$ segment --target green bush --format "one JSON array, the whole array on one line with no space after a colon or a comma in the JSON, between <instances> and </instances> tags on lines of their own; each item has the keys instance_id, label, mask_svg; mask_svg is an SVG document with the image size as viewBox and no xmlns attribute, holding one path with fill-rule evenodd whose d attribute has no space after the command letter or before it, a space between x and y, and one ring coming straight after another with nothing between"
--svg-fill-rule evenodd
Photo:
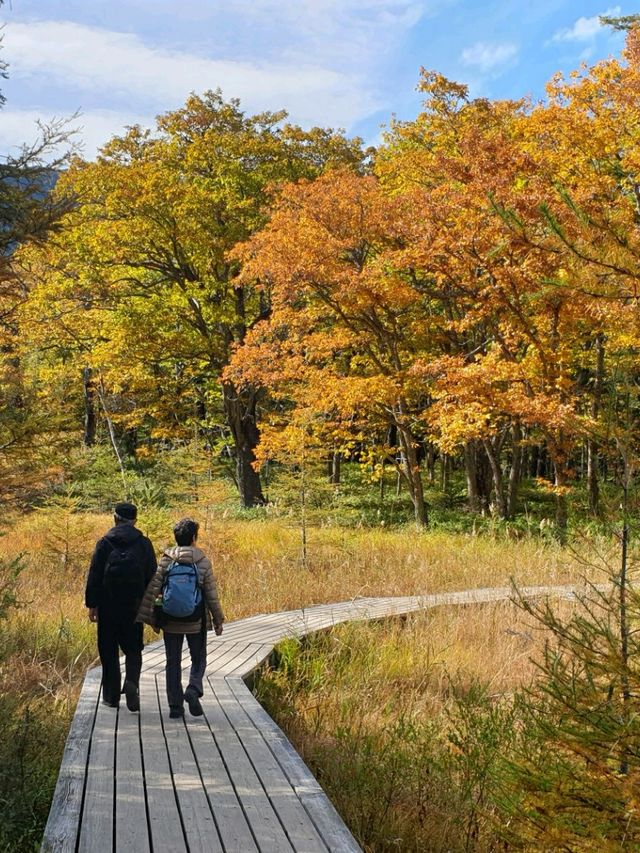
<instances>
[{"instance_id":1,"label":"green bush","mask_svg":"<svg viewBox=\"0 0 640 853\"><path fill-rule=\"evenodd\" d=\"M62 753L72 714L63 708L52 709L50 703L34 700L22 693L0 696L0 850L4 853L26 853L39 848L57 778Z\"/></svg>"},{"instance_id":2,"label":"green bush","mask_svg":"<svg viewBox=\"0 0 640 853\"><path fill-rule=\"evenodd\" d=\"M357 626L345 626L331 633L337 638L333 643L330 635L317 635L302 641L286 640L276 650L273 669L263 672L256 685L257 696L291 737L363 848L368 851L452 851L486 851L504 849L498 828L500 815L495 796L504 753L511 753L523 736L517 727L516 704L513 699L495 700L483 685L473 681L462 691L449 679L444 690L449 697L439 713L429 716L406 696L412 691L401 684L396 684L397 702L385 687L376 693L374 679L366 676L376 668L377 647L359 640ZM337 708L324 698L338 686L341 697Z\"/></svg>"}]
</instances>

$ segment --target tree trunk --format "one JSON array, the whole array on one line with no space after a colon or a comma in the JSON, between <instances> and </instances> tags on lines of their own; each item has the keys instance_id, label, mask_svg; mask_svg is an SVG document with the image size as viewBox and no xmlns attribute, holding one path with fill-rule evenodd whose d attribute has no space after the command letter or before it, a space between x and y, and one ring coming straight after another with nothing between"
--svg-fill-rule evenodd
<instances>
[{"instance_id":1,"label":"tree trunk","mask_svg":"<svg viewBox=\"0 0 640 853\"><path fill-rule=\"evenodd\" d=\"M474 442L467 442L464 448L464 457L467 487L467 494L469 510L475 513L480 512L480 497L478 479L477 448Z\"/></svg>"},{"instance_id":2,"label":"tree trunk","mask_svg":"<svg viewBox=\"0 0 640 853\"><path fill-rule=\"evenodd\" d=\"M568 481L568 474L564 460L555 460L555 485L558 490L556 493L556 517L555 519L558 539L562 544L566 543L568 522L568 507L567 496L564 490Z\"/></svg>"},{"instance_id":3,"label":"tree trunk","mask_svg":"<svg viewBox=\"0 0 640 853\"><path fill-rule=\"evenodd\" d=\"M587 472L586 476L587 480L588 502L591 513L597 516L599 512L599 486L597 470L598 456L598 451L596 442L591 437L587 441Z\"/></svg>"},{"instance_id":4,"label":"tree trunk","mask_svg":"<svg viewBox=\"0 0 640 853\"><path fill-rule=\"evenodd\" d=\"M450 471L449 456L443 453L441 456L441 490L444 494L447 492L449 484L449 475Z\"/></svg>"},{"instance_id":5,"label":"tree trunk","mask_svg":"<svg viewBox=\"0 0 640 853\"><path fill-rule=\"evenodd\" d=\"M227 421L233 437L236 460L236 476L242 507L249 508L265 504L259 475L252 465L256 461L255 452L260 436L256 421L257 391L249 385L239 391L232 382L224 382L222 386L224 409Z\"/></svg>"},{"instance_id":6,"label":"tree trunk","mask_svg":"<svg viewBox=\"0 0 640 853\"><path fill-rule=\"evenodd\" d=\"M335 450L329 457L327 462L327 466L329 482L332 485L339 485L341 481L341 453Z\"/></svg>"},{"instance_id":7,"label":"tree trunk","mask_svg":"<svg viewBox=\"0 0 640 853\"><path fill-rule=\"evenodd\" d=\"M598 444L592 437L587 440L587 482L589 506L592 513L597 516L599 512L598 454ZM604 357L605 351L603 334L599 333L595 338L596 356L596 366L593 387L593 397L591 409L591 415L595 422L599 414L603 388L604 372Z\"/></svg>"},{"instance_id":8,"label":"tree trunk","mask_svg":"<svg viewBox=\"0 0 640 853\"><path fill-rule=\"evenodd\" d=\"M414 515L416 523L419 527L424 527L428 526L429 520L424 495L424 491L420 472L417 460L415 454L407 456L407 463L412 466L411 481L411 495L414 507Z\"/></svg>"},{"instance_id":9,"label":"tree trunk","mask_svg":"<svg viewBox=\"0 0 640 853\"><path fill-rule=\"evenodd\" d=\"M424 527L428 526L428 515L424 497L424 491L417 456L414 437L407 431L399 425L398 434L403 453L403 474L407 483L414 508L415 521L418 525Z\"/></svg>"},{"instance_id":10,"label":"tree trunk","mask_svg":"<svg viewBox=\"0 0 640 853\"><path fill-rule=\"evenodd\" d=\"M484 515L489 510L491 495L492 476L488 456L482 442L475 442L476 452L476 472L481 510Z\"/></svg>"},{"instance_id":11,"label":"tree trunk","mask_svg":"<svg viewBox=\"0 0 640 853\"><path fill-rule=\"evenodd\" d=\"M484 439L483 444L486 451L490 466L492 475L495 499L495 505L498 516L502 519L507 519L507 509L502 472L500 464L500 452L502 444L502 440L496 439L496 446L491 439Z\"/></svg>"},{"instance_id":12,"label":"tree trunk","mask_svg":"<svg viewBox=\"0 0 640 853\"><path fill-rule=\"evenodd\" d=\"M507 518L513 519L516 513L518 489L521 476L522 450L522 431L519 424L514 424L512 428L512 461L509 475L507 505Z\"/></svg>"},{"instance_id":13,"label":"tree trunk","mask_svg":"<svg viewBox=\"0 0 640 853\"><path fill-rule=\"evenodd\" d=\"M85 408L83 444L87 447L95 445L96 436L97 418L95 398L96 398L96 392L92 377L92 372L91 368L84 368L82 373Z\"/></svg>"},{"instance_id":14,"label":"tree trunk","mask_svg":"<svg viewBox=\"0 0 640 853\"><path fill-rule=\"evenodd\" d=\"M433 484L435 480L435 470L437 455L435 449L431 443L428 443L425 456L426 466L429 483Z\"/></svg>"}]
</instances>

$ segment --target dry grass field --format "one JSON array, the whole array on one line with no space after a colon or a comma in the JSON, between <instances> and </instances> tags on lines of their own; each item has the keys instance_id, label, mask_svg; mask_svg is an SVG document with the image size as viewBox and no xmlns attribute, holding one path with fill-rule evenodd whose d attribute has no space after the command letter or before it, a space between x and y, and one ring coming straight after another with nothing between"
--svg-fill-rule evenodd
<instances>
[{"instance_id":1,"label":"dry grass field","mask_svg":"<svg viewBox=\"0 0 640 853\"><path fill-rule=\"evenodd\" d=\"M18 559L22 568L15 585L18 605L5 611L0 636L0 693L2 697L0 739L2 743L0 793L13 817L3 828L0 850L33 849L42 831L68 726L85 670L96 660L95 627L88 622L83 597L86 571L95 542L111 525L111 516L77 512L63 505L35 511L8 524L0 541L0 589L9 577L7 566ZM212 558L227 619L361 596L420 594L507 585L512 577L520 585L576 583L586 570L579 559L556 544L533 539L513 540L406 529L309 527L306 562L302 559L300 530L285 519L243 520L219 516L203 520L199 544ZM376 698L371 708L350 692L364 683L359 670L344 670L344 679L331 677L332 690L323 694L314 711L299 706L306 693L286 700L300 713L299 746L313 764L302 730L321 730L319 716L332 732L343 724L341 708L367 724L376 716L384 729L393 723L383 709L394 708L394 721L442 715L452 683L468 686L481 681L491 695L504 695L531 675L529 657L537 640L511 603L489 607L471 607L433 611L425 617L387 625L383 634L379 625L345 629L328 640L362 650L368 643L376 652L366 658L366 693ZM158 552L172 543L172 523L183 515L197 516L192 506L171 510L154 510L140 515L140 526L152 539Z\"/></svg>"},{"instance_id":2,"label":"dry grass field","mask_svg":"<svg viewBox=\"0 0 640 853\"><path fill-rule=\"evenodd\" d=\"M488 586L505 586L512 578L521 585L574 583L584 572L583 566L568 552L554 543L533 539L503 540L433 531L420 533L411 528L395 530L316 527L308 530L307 567L302 567L300 530L280 520L252 521L218 519L201 530L199 544L212 558L229 620L258 612L280 610L361 596L423 594ZM82 595L87 566L94 544L112 523L108 515L79 514L58 509L37 512L16 522L0 541L0 553L6 560L22 553L28 570L22 573L21 585L30 609L54 618L62 609L68 618L83 617ZM183 513L179 510L173 512L155 511L152 516L141 515L140 526L152 539L158 552L172 543L171 526ZM183 514L194 514L191 506Z\"/></svg>"},{"instance_id":3,"label":"dry grass field","mask_svg":"<svg viewBox=\"0 0 640 853\"><path fill-rule=\"evenodd\" d=\"M498 806L502 757L517 748L519 734L514 702L515 690L531 683L538 671L535 664L548 634L512 602L443 608L376 623L351 623L300 643L286 641L278 650L277 666L262 673L257 693L314 771L366 852L396 851L446 853L473 851L480 853L506 849L499 827L502 815ZM572 605L562 601L556 611L567 613Z\"/></svg>"}]
</instances>

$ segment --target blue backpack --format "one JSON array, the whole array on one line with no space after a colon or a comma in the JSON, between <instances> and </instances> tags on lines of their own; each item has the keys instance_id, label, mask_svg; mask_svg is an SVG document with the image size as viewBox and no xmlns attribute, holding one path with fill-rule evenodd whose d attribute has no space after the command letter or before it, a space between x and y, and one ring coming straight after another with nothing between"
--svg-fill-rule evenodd
<instances>
[{"instance_id":1,"label":"blue backpack","mask_svg":"<svg viewBox=\"0 0 640 853\"><path fill-rule=\"evenodd\" d=\"M189 621L201 616L203 611L203 603L197 568L195 564L185 564L175 561L168 567L162 590L162 612L173 619Z\"/></svg>"}]
</instances>

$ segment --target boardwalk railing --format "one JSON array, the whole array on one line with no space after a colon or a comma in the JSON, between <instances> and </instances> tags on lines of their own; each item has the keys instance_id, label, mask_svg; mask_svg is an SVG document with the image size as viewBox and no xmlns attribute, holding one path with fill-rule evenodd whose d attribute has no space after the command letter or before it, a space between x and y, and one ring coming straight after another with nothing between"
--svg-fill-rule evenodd
<instances>
[{"instance_id":1,"label":"boardwalk railing","mask_svg":"<svg viewBox=\"0 0 640 853\"><path fill-rule=\"evenodd\" d=\"M164 648L161 640L145 648L140 686L141 714L106 707L100 703L101 671L98 667L87 672L66 745L42 846L44 853L125 853L184 853L250 851L265 853L348 853L361 850L322 789L285 736L252 695L244 680L268 658L275 644L287 637L299 637L350 620L382 618L437 606L494 602L510 598L509 587L398 598L368 598L272 614L261 614L226 625L222 637L209 636L207 678L202 701L204 716L169 719L164 687ZM572 589L565 587L532 587L519 590L524 597L551 596L572 597Z\"/></svg>"}]
</instances>

